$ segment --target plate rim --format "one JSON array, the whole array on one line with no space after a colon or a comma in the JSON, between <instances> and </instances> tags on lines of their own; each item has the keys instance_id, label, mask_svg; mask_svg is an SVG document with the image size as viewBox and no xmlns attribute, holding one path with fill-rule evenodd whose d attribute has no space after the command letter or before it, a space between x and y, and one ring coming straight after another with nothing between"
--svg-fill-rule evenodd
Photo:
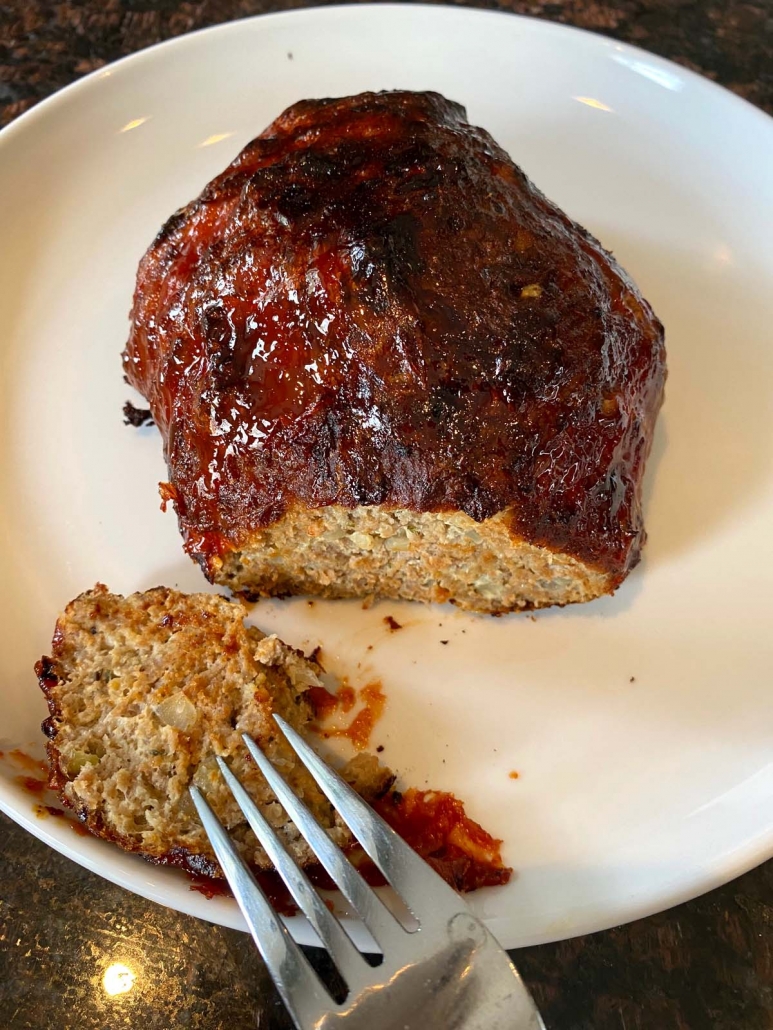
<instances>
[{"instance_id":1,"label":"plate rim","mask_svg":"<svg viewBox=\"0 0 773 1030\"><path fill-rule=\"evenodd\" d=\"M773 130L773 116L722 85L682 65L630 43L583 28L546 19L497 10L424 3L387 3L339 4L254 15L206 26L159 42L122 57L79 78L41 100L0 130L0 149L13 144L14 135L36 128L36 121L56 115L57 106L72 101L82 91L87 91L108 73L163 56L166 49L183 48L199 37L233 33L248 24L339 17L366 19L375 11L396 17L411 17L414 10L441 19L516 19L529 31L548 37L581 40L586 47L613 47L669 70L723 102L730 100L734 115L743 118L753 115L761 131ZM584 917L572 931L550 931L513 944L518 932L513 926L503 927L502 937L509 948L569 939L652 915L691 900L725 884L773 857L773 826L717 860L703 864L703 876L692 875L688 887L681 883L668 891L662 889L654 903L650 895L617 907L615 918L592 921ZM0 811L56 851L112 883L152 901L194 917L243 930L247 929L234 900L224 902L235 918L223 920L223 906L214 904L211 917L201 909L198 897L191 897L191 906L165 901L158 890L141 881L130 886L121 866L107 865L107 869L31 816L17 808L13 791L0 779ZM295 938L302 944L316 943L304 917L296 916L287 920ZM497 925L503 917L492 915L484 919L497 933ZM347 919L348 928L355 928L359 921Z\"/></svg>"},{"instance_id":2,"label":"plate rim","mask_svg":"<svg viewBox=\"0 0 773 1030\"><path fill-rule=\"evenodd\" d=\"M588 29L543 18L506 11L439 3L338 3L325 6L299 8L248 16L199 28L155 43L117 59L69 83L40 100L0 130L0 146L4 145L20 126L26 126L37 116L41 115L114 70L146 59L168 48L181 47L202 36L224 33L255 22L295 20L311 16L329 17L360 12L365 16L374 11L403 15L413 11L440 13L439 17L506 19L528 24L531 30L550 35L570 35L585 39L588 45L615 46L663 65L666 70L677 71L691 81L735 103L740 111L759 116L768 129L773 129L773 116L726 87L676 62L630 43Z\"/></svg>"}]
</instances>

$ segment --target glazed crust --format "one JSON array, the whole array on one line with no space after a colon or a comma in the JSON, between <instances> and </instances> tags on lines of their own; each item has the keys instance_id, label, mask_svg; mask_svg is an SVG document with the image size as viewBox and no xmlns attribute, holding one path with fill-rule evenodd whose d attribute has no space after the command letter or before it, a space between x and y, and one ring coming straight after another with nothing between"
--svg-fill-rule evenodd
<instances>
[{"instance_id":1,"label":"glazed crust","mask_svg":"<svg viewBox=\"0 0 773 1030\"><path fill-rule=\"evenodd\" d=\"M433 93L394 92L297 103L286 111L189 205L168 220L140 264L124 367L129 381L145 396L163 436L173 498L187 549L213 577L220 559L294 508L375 506L420 512L462 512L479 522L504 512L513 538L569 555L606 574L613 589L637 561L644 541L640 485L663 392L665 360L662 326L633 283L601 245L542 195L486 132L466 124L464 108Z\"/></svg>"}]
</instances>

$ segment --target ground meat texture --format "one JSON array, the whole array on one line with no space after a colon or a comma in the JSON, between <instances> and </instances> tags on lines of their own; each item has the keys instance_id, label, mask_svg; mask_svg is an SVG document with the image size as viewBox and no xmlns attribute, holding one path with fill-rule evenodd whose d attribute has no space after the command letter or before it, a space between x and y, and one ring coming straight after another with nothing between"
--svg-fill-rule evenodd
<instances>
[{"instance_id":1,"label":"ground meat texture","mask_svg":"<svg viewBox=\"0 0 773 1030\"><path fill-rule=\"evenodd\" d=\"M35 667L51 713L45 724L52 786L92 833L157 862L212 876L222 875L188 794L190 784L199 785L247 862L258 870L270 865L219 773L214 756L224 757L297 860L304 865L314 861L310 850L268 788L242 742L243 732L251 735L337 843L348 847L353 839L283 737L272 718L275 711L304 733L313 715L304 693L318 684L319 666L274 637L244 625L244 606L210 594L185 595L163 587L122 598L99 586L73 600L58 620L50 655L41 659ZM344 775L366 799L385 791L394 777L371 755L344 768Z\"/></svg>"}]
</instances>

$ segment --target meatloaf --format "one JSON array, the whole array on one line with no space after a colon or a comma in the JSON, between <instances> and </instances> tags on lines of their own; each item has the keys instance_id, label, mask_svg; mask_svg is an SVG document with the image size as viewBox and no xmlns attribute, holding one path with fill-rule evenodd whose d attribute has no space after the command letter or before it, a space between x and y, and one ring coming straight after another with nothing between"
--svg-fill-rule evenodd
<instances>
[{"instance_id":1,"label":"meatloaf","mask_svg":"<svg viewBox=\"0 0 773 1030\"><path fill-rule=\"evenodd\" d=\"M319 686L319 666L274 637L244 625L244 605L208 594L187 595L162 587L126 597L113 595L100 585L72 601L58 620L51 653L35 666L51 714L42 727L47 735L52 787L93 833L151 860L215 877L223 876L187 791L191 783L200 787L251 867L266 870L271 865L219 773L214 756L225 758L297 861L305 866L316 862L308 846L277 801L245 748L241 734L250 734L336 842L347 847L354 839L274 724L271 713L278 712L302 733L308 727L313 712L304 695L310 686ZM361 752L343 769L343 775L369 801L387 791L395 777L372 756Z\"/></svg>"},{"instance_id":2,"label":"meatloaf","mask_svg":"<svg viewBox=\"0 0 773 1030\"><path fill-rule=\"evenodd\" d=\"M162 435L170 475L162 494L174 502L186 548L211 580L251 596L306 593L335 597L374 595L453 603L491 613L587 600L614 590L637 563L645 537L640 488L666 378L663 328L627 274L593 237L544 197L488 133L467 123L464 108L434 93L386 92L297 103L285 111L188 205L169 218L140 263L124 365L127 378L145 397Z\"/></svg>"}]
</instances>

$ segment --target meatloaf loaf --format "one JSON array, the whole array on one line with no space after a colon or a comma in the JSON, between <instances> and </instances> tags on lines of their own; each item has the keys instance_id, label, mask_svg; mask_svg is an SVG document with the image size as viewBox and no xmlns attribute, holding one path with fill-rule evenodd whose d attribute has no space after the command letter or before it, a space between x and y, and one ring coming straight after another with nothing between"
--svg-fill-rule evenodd
<instances>
[{"instance_id":1,"label":"meatloaf loaf","mask_svg":"<svg viewBox=\"0 0 773 1030\"><path fill-rule=\"evenodd\" d=\"M311 851L270 790L245 748L241 734L250 733L337 844L351 845L352 836L296 756L270 716L276 711L303 733L313 715L304 693L318 682L319 666L277 639L244 624L244 606L209 594L186 595L163 587L122 598L100 585L71 602L57 623L51 655L41 659L35 668L51 712L43 727L47 736L52 786L93 833L153 861L216 877L223 876L187 791L191 784L199 785L245 859L256 870L272 867L219 773L214 756L225 758L299 864L314 864ZM394 777L374 757L360 752L342 773L368 801L386 792Z\"/></svg>"},{"instance_id":2,"label":"meatloaf loaf","mask_svg":"<svg viewBox=\"0 0 773 1030\"><path fill-rule=\"evenodd\" d=\"M464 108L434 93L387 92L297 103L285 111L188 205L169 219L140 263L124 365L127 378L145 397L163 438L170 476L163 495L174 502L186 547L211 580L252 596L306 592L332 597L373 595L452 603L490 613L588 600L614 590L638 561L644 538L640 488L665 380L663 328L632 281L597 241L543 196L488 133L467 123Z\"/></svg>"}]
</instances>

